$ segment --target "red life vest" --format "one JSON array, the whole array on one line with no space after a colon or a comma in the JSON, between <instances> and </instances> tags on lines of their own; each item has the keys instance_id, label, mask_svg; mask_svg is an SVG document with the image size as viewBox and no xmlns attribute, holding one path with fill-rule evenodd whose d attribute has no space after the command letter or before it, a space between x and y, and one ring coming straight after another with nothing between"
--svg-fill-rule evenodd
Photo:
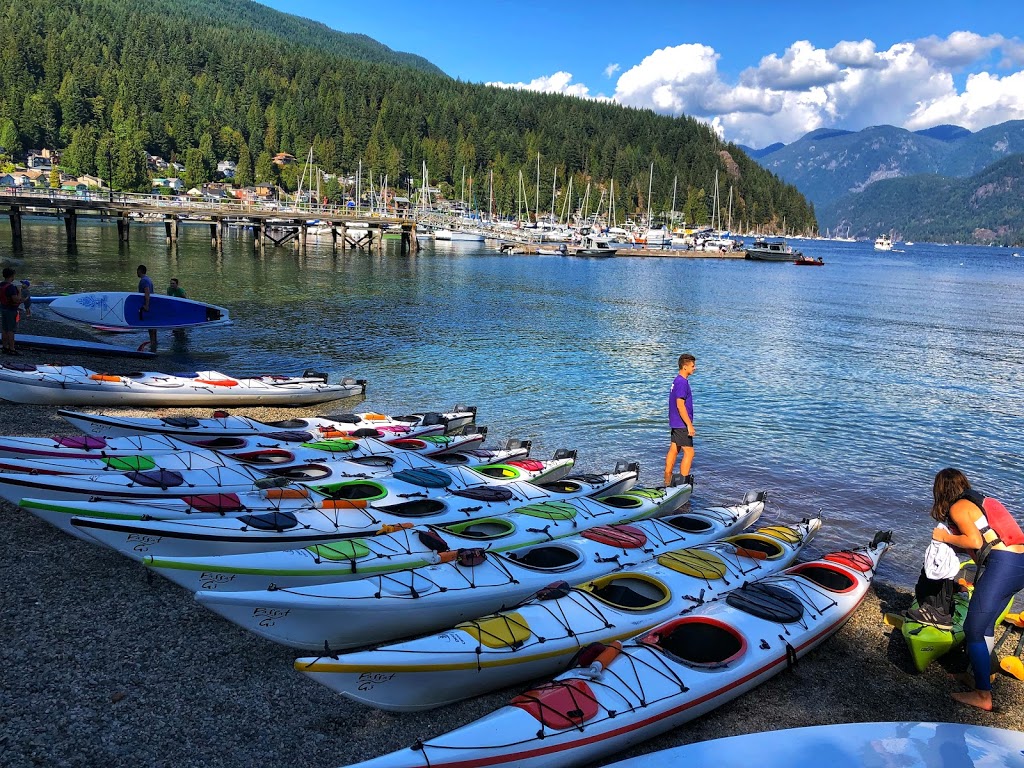
<instances>
[{"instance_id":1,"label":"red life vest","mask_svg":"<svg viewBox=\"0 0 1024 768\"><path fill-rule=\"evenodd\" d=\"M978 565L982 564L995 545L1000 544L1010 546L1024 543L1024 532L1016 520L1001 502L994 498L985 496L977 491L969 490L960 497L971 501L983 511L984 521L979 520L978 529L983 539L983 546L978 550L975 560Z\"/></svg>"}]
</instances>

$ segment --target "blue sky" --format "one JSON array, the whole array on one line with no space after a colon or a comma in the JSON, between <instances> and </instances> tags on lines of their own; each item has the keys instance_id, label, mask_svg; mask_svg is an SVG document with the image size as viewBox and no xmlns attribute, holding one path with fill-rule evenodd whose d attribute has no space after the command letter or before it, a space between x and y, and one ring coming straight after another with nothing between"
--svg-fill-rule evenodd
<instances>
[{"instance_id":1,"label":"blue sky","mask_svg":"<svg viewBox=\"0 0 1024 768\"><path fill-rule=\"evenodd\" d=\"M808 131L822 127L860 128L885 122L914 130L951 122L975 130L1010 119L1024 119L1024 2L967 0L862 0L858 3L749 1L691 2L538 1L457 3L428 0L338 4L303 0L260 0L269 7L322 22L338 31L363 33L394 49L419 54L460 80L607 99L668 114L687 114L709 122L727 139L759 147L775 141L791 142Z\"/></svg>"}]
</instances>

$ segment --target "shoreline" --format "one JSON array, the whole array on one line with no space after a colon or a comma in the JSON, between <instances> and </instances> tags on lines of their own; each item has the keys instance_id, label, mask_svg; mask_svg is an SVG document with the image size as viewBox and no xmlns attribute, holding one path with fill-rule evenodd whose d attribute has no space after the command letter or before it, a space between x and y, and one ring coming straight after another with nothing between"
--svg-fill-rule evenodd
<instances>
[{"instance_id":1,"label":"shoreline","mask_svg":"<svg viewBox=\"0 0 1024 768\"><path fill-rule=\"evenodd\" d=\"M23 510L1 502L0 568L4 590L0 651L6 682L0 691L0 765L11 768L42 766L214 766L234 768L271 764L285 768L331 768L380 755L452 729L493 711L529 685L525 684L429 712L400 714L382 712L345 700L290 668L300 653L258 638L197 605L190 594L115 553L68 536ZM832 723L917 720L955 722L1024 730L1024 685L1000 672L993 687L998 711L990 714L958 705L948 695L961 688L949 675L966 667L963 652L954 652L921 674L914 674L903 639L882 624L883 612L904 610L912 600L909 588L878 582L845 627L789 670L730 703L670 733L607 758L606 763L680 744L754 732ZM51 406L24 406L3 402L4 433L42 436L77 433ZM24 350L17 362L137 368L139 361ZM311 409L238 408L235 412L265 419L341 410L336 403ZM33 318L22 325L23 331L56 336L59 330L96 338L64 323ZM116 410L151 415L180 409ZM203 416L210 409L183 409ZM159 369L159 358L145 364Z\"/></svg>"}]
</instances>

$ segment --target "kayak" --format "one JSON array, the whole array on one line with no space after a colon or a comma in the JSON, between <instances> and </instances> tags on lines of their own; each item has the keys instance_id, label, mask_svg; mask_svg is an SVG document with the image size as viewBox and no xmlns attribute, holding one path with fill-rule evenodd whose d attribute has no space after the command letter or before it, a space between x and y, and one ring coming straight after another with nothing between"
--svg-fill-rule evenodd
<instances>
[{"instance_id":1,"label":"kayak","mask_svg":"<svg viewBox=\"0 0 1024 768\"><path fill-rule=\"evenodd\" d=\"M279 494L273 501L281 506L273 510L179 521L171 519L155 520L144 514L148 507L135 511L136 519L71 517L70 522L74 535L92 538L136 560L148 555L194 557L290 549L386 532L385 526L461 521L489 514L504 514L527 504L610 492L617 487L632 487L639 473L632 467L625 471L593 476L579 481L568 478L538 485L516 480L499 486L487 485L458 489L437 498L420 498L379 506L372 502L372 494L388 489L379 481L359 481L339 487L334 498L305 488L267 489L265 494ZM54 515L58 504L52 503L27 508L36 514ZM404 495L420 496L419 491L411 490ZM66 515L70 507L59 510Z\"/></svg>"},{"instance_id":2,"label":"kayak","mask_svg":"<svg viewBox=\"0 0 1024 768\"><path fill-rule=\"evenodd\" d=\"M752 534L735 535L716 542L672 550L658 556L655 561L574 586L545 587L539 594L508 610L455 626L438 634L336 657L299 658L294 667L351 700L390 711L414 711L434 708L528 680L553 677L570 667L575 657L592 644L623 641L750 582L776 573L791 565L800 551L821 526L820 517L792 526L772 526ZM661 522L656 520L630 526L634 529Z\"/></svg>"},{"instance_id":3,"label":"kayak","mask_svg":"<svg viewBox=\"0 0 1024 768\"><path fill-rule=\"evenodd\" d=\"M593 519L621 525L618 521L642 519L675 511L689 496L688 486L669 489L634 489L616 494L602 494L599 498L577 497L565 500L541 502L518 507L506 514L450 524L433 524L370 537L288 550L207 557L144 557L143 564L193 592L203 590L230 591L259 590L332 583L440 563L441 553L485 546L492 552L503 552L576 534ZM672 517L663 522L645 521L645 524L660 525L662 539L685 540L693 535L671 524ZM698 519L686 516L686 523Z\"/></svg>"},{"instance_id":4,"label":"kayak","mask_svg":"<svg viewBox=\"0 0 1024 768\"><path fill-rule=\"evenodd\" d=\"M317 585L239 592L199 591L194 595L200 603L255 634L284 645L309 650L351 648L434 631L514 605L553 581L583 582L649 559L655 554L652 547L625 547L620 539L581 535L496 553L483 548L463 549L451 553L438 564L354 580ZM585 531L604 523L630 520L620 509L617 514L610 508L600 519L579 514L574 519L577 530Z\"/></svg>"},{"instance_id":5,"label":"kayak","mask_svg":"<svg viewBox=\"0 0 1024 768\"><path fill-rule=\"evenodd\" d=\"M14 458L0 457L0 472L56 475L67 474L101 474L105 472L154 469L179 470L213 466L245 465L278 469L305 465L313 462L337 465L350 474L379 475L389 473L393 467L402 468L403 457L411 454L429 458L464 447L470 450L484 441L486 432L475 432L452 436L433 436L421 439L402 438L394 442L384 441L374 438L330 439L285 445L263 438L223 438L244 441L244 450L210 450L168 437L154 436L139 436L136 440L154 440L175 441L178 449L115 456L85 455L80 450L68 449L70 456ZM519 471L516 463L523 460L513 458L511 467L491 469L488 477L516 476ZM464 466L483 467L466 461ZM445 466L440 463L419 466Z\"/></svg>"},{"instance_id":6,"label":"kayak","mask_svg":"<svg viewBox=\"0 0 1024 768\"><path fill-rule=\"evenodd\" d=\"M889 547L891 534L880 531L866 548L833 553L739 588L621 644L608 646L548 683L513 698L508 705L472 723L409 748L358 763L359 768L392 768L514 765L529 768L576 766L592 762L679 726L739 696L794 664L804 655L836 632L851 616L866 596L880 559Z\"/></svg>"},{"instance_id":7,"label":"kayak","mask_svg":"<svg viewBox=\"0 0 1024 768\"><path fill-rule=\"evenodd\" d=\"M75 321L112 327L132 329L173 329L231 325L229 312L226 308L185 298L155 294L148 297L139 292L91 292L56 297L48 303L51 310L62 317Z\"/></svg>"},{"instance_id":8,"label":"kayak","mask_svg":"<svg viewBox=\"0 0 1024 768\"><path fill-rule=\"evenodd\" d=\"M357 430L372 429L379 433L377 437L398 436L421 437L425 435L455 433L475 421L476 407L456 406L453 412L443 413L434 412L395 417L374 413L354 413L337 415L330 418L311 417L290 419L274 422L263 422L245 417L233 416L224 411L216 411L212 417L201 419L190 416L144 417L138 418L60 410L59 414L84 433L109 437L145 434L165 434L184 438L258 435L286 430L303 430L313 432L319 437L351 437Z\"/></svg>"},{"instance_id":9,"label":"kayak","mask_svg":"<svg viewBox=\"0 0 1024 768\"><path fill-rule=\"evenodd\" d=\"M440 499L454 492L489 498L497 494L512 499L515 493L497 489L514 482L559 483L575 461L575 452L548 460L517 460L504 464L448 468L425 457L398 453L374 470L356 462L308 463L261 470L259 480L246 482L245 464L202 467L184 470L147 469L100 475L77 475L0 474L0 495L12 501L23 489L38 493L38 497L23 497L16 503L59 528L80 538L80 529L70 519L90 509L94 516L124 520L158 520L219 515L236 517L269 513L274 515L272 528L295 526L287 514L293 511L327 510L332 519L341 510L366 507L369 503L401 520L434 516L466 505L447 505ZM140 485L146 482L176 483L175 488ZM508 479L513 470L517 479Z\"/></svg>"},{"instance_id":10,"label":"kayak","mask_svg":"<svg viewBox=\"0 0 1024 768\"><path fill-rule=\"evenodd\" d=\"M758 768L786 768L827 765L831 768L971 768L975 766L1003 766L1007 768L1022 768L1024 764L1024 734L1014 730L955 723L909 722L875 722L823 725L763 732L710 740L658 751L613 763L605 768L664 768L668 766L696 766L713 765L717 768L749 768L752 755L756 755Z\"/></svg>"},{"instance_id":11,"label":"kayak","mask_svg":"<svg viewBox=\"0 0 1024 768\"><path fill-rule=\"evenodd\" d=\"M215 371L202 371L180 374L153 372L138 372L121 375L102 373L79 366L61 366L6 363L0 365L0 398L23 404L115 406L218 406L225 405L286 407L318 404L365 394L366 381L346 378L337 384L329 384L325 375L308 370L303 376L266 375L251 377L231 377Z\"/></svg>"}]
</instances>

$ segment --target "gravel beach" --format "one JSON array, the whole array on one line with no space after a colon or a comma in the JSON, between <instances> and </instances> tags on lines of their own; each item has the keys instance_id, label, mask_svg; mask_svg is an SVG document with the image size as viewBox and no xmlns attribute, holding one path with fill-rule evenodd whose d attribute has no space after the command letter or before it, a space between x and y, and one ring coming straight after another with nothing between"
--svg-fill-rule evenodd
<instances>
[{"instance_id":1,"label":"gravel beach","mask_svg":"<svg viewBox=\"0 0 1024 768\"><path fill-rule=\"evenodd\" d=\"M0 764L3 768L123 766L331 768L370 758L462 725L499 707L522 688L503 691L431 712L401 715L381 712L347 701L291 669L297 652L271 644L200 608L189 594L121 556L66 535L19 508L0 501L2 598L0 617ZM839 633L789 671L709 715L608 761L685 743L766 730L832 723L911 720L960 722L1021 730L1024 725L1024 684L1000 672L995 684L996 713L987 714L954 703L948 693L961 688L950 675L965 668L965 656L957 651L922 674L914 674L903 640L882 624L883 612L905 610L912 598L907 588L879 582L850 622ZM76 433L52 408L0 403L4 433L40 436ZM73 364L114 371L160 366L159 359L140 362L24 350L19 362ZM26 333L90 337L62 323L33 318ZM298 411L251 408L232 411L262 419L288 418ZM163 416L171 410L151 410L120 413ZM301 413L338 412L335 405ZM207 416L209 408L184 412ZM1003 651L1012 652L1017 644L1009 641Z\"/></svg>"}]
</instances>

